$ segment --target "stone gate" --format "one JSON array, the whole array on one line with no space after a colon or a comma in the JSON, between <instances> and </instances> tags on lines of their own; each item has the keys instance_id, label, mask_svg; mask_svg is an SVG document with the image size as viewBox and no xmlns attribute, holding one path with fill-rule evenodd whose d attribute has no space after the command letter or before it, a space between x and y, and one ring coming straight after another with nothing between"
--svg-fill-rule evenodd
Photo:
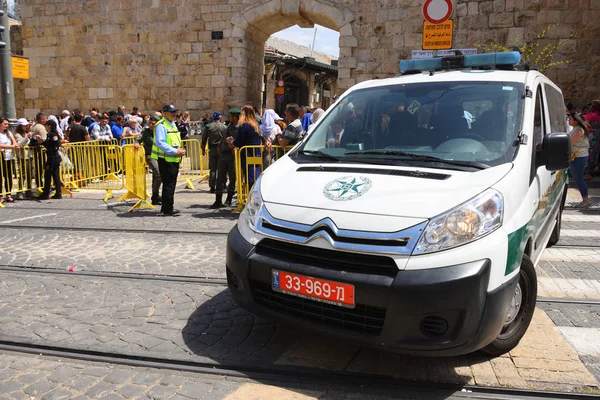
<instances>
[{"instance_id":1,"label":"stone gate","mask_svg":"<svg viewBox=\"0 0 600 400\"><path fill-rule=\"evenodd\" d=\"M412 49L420 49L423 18L421 12L423 0L264 0L260 1L238 0L21 0L23 54L30 58L31 79L15 83L24 93L17 95L19 115L32 116L39 111L56 112L64 108L89 108L114 109L119 103L153 111L165 103L174 103L178 108L191 110L193 119L213 110L220 110L250 102L260 105L264 71L263 58L265 41L273 33L294 25L309 27L319 24L340 32L340 49L338 90L342 91L360 81L397 75L399 59L410 58ZM548 70L548 75L562 87L568 100L587 101L600 96L600 44L597 25L600 20L600 0L457 0L454 16L454 48L476 47L490 40L506 45L534 38L546 26L557 24L542 45L550 44L562 39L568 40L558 56L573 59L572 64Z\"/></svg>"}]
</instances>

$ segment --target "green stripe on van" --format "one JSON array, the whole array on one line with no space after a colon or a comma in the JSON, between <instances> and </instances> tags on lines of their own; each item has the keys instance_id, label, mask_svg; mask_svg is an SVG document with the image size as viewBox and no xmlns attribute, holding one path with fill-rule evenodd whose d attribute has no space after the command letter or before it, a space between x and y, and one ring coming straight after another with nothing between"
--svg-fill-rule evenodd
<instances>
[{"instance_id":1,"label":"green stripe on van","mask_svg":"<svg viewBox=\"0 0 600 400\"><path fill-rule=\"evenodd\" d=\"M508 247L507 262L505 272L505 276L508 275L520 267L521 262L525 248L526 242L525 238L526 238L527 225L524 226L512 233L508 234Z\"/></svg>"}]
</instances>

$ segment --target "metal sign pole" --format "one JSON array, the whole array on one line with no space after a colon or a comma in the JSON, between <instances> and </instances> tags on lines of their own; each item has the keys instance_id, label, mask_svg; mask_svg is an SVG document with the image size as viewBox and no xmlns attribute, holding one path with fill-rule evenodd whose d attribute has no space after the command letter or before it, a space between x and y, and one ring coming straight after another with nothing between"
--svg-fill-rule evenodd
<instances>
[{"instance_id":1,"label":"metal sign pole","mask_svg":"<svg viewBox=\"0 0 600 400\"><path fill-rule=\"evenodd\" d=\"M12 129L17 125L12 66L11 49L7 0L0 0L0 81L2 85L2 99L3 117L7 119Z\"/></svg>"}]
</instances>

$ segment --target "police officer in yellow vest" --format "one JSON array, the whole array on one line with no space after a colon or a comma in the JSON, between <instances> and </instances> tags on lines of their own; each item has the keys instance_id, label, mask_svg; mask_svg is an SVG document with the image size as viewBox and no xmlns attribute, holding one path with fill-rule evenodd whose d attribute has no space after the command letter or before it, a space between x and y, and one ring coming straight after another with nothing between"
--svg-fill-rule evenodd
<instances>
[{"instance_id":1,"label":"police officer in yellow vest","mask_svg":"<svg viewBox=\"0 0 600 400\"><path fill-rule=\"evenodd\" d=\"M179 131L175 123L177 109L172 105L165 105L162 109L164 117L156 124L155 128L154 143L152 147L152 158L158 161L159 171L163 182L161 215L170 216L175 216L180 214L179 210L174 209L174 197L181 158L185 155L185 149L183 148Z\"/></svg>"}]
</instances>

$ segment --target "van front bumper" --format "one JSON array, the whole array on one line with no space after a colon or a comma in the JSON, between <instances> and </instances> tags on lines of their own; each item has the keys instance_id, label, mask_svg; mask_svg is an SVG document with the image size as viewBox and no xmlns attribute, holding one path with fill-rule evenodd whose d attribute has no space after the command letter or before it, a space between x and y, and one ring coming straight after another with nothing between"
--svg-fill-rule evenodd
<instances>
[{"instance_id":1,"label":"van front bumper","mask_svg":"<svg viewBox=\"0 0 600 400\"><path fill-rule=\"evenodd\" d=\"M239 305L253 313L283 323L338 337L369 346L385 347L400 353L430 356L451 356L473 352L492 342L500 332L518 280L518 275L492 292L487 291L491 269L491 261L487 259L456 265L424 270L401 270L372 273L368 271L348 271L328 268L327 262L303 259L297 255L287 257L280 252L261 251L260 243L256 247L243 239L236 225L229 234L226 258L228 285L233 297ZM271 273L273 269L355 285L356 308L350 309L299 298L276 292L271 289ZM305 247L305 251L311 253L311 248Z\"/></svg>"}]
</instances>

